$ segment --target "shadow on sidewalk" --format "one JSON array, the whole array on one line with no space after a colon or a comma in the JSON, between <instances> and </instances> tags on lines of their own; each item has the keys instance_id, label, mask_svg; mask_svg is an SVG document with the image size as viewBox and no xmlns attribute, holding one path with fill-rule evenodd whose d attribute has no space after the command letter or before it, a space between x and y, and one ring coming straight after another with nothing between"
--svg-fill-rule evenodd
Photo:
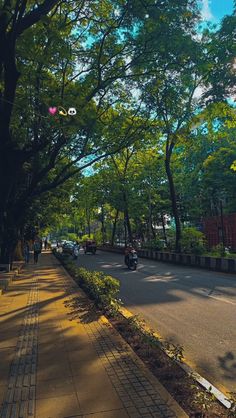
<instances>
[{"instance_id":1,"label":"shadow on sidewalk","mask_svg":"<svg viewBox=\"0 0 236 418\"><path fill-rule=\"evenodd\" d=\"M86 297L74 297L73 299L65 301L65 307L69 308L70 312L67 314L69 318L70 321L75 320L77 320L82 323L87 324L96 321L102 316L102 312L99 312L98 308L96 308L95 304Z\"/></svg>"}]
</instances>

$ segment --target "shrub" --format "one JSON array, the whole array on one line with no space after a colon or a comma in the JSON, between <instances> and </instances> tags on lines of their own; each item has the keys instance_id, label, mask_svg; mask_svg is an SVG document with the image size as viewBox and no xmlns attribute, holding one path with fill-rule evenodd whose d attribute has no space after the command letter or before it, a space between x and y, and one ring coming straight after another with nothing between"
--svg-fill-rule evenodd
<instances>
[{"instance_id":1,"label":"shrub","mask_svg":"<svg viewBox=\"0 0 236 418\"><path fill-rule=\"evenodd\" d=\"M83 235L81 238L81 242L83 242L87 240L93 240L94 238L94 234L90 234L90 236L87 234Z\"/></svg>"},{"instance_id":2,"label":"shrub","mask_svg":"<svg viewBox=\"0 0 236 418\"><path fill-rule=\"evenodd\" d=\"M228 418L231 418L236 417L236 393L234 392L226 392L229 394L228 399L230 403L230 407L228 411L228 415L227 413Z\"/></svg>"},{"instance_id":3,"label":"shrub","mask_svg":"<svg viewBox=\"0 0 236 418\"><path fill-rule=\"evenodd\" d=\"M75 233L68 233L68 240L72 241L76 241L78 238L77 234Z\"/></svg>"},{"instance_id":4,"label":"shrub","mask_svg":"<svg viewBox=\"0 0 236 418\"><path fill-rule=\"evenodd\" d=\"M69 273L73 276L75 280L95 302L97 306L110 313L111 314L115 314L118 310L122 302L117 298L120 288L120 281L110 276L106 275L102 272L85 270L85 268L78 268L76 264L67 257L65 255L59 254L54 251L54 253L66 268Z\"/></svg>"},{"instance_id":5,"label":"shrub","mask_svg":"<svg viewBox=\"0 0 236 418\"><path fill-rule=\"evenodd\" d=\"M198 388L198 386L194 384L195 385L191 385L192 389L196 390L195 391L194 398L192 402L192 405L195 405L199 407L204 411L208 411L211 408L212 404L216 399L213 393L212 392L212 388L210 385L209 389L204 391Z\"/></svg>"},{"instance_id":6,"label":"shrub","mask_svg":"<svg viewBox=\"0 0 236 418\"><path fill-rule=\"evenodd\" d=\"M182 252L186 253L195 254L202 254L205 252L206 248L205 238L204 234L193 227L189 227L183 229L181 241L180 240Z\"/></svg>"},{"instance_id":7,"label":"shrub","mask_svg":"<svg viewBox=\"0 0 236 418\"><path fill-rule=\"evenodd\" d=\"M101 272L96 272L89 271L83 268L78 268L76 274L76 278L80 284L85 290L95 301L98 306L104 309L109 311L116 310L119 304L117 297L119 290L120 284L118 280L106 275Z\"/></svg>"},{"instance_id":8,"label":"shrub","mask_svg":"<svg viewBox=\"0 0 236 418\"><path fill-rule=\"evenodd\" d=\"M96 240L97 245L101 245L103 242L103 236L101 231L96 231L98 232L95 232L94 236L95 242Z\"/></svg>"},{"instance_id":9,"label":"shrub","mask_svg":"<svg viewBox=\"0 0 236 418\"><path fill-rule=\"evenodd\" d=\"M160 251L167 247L166 246L165 241L162 239L157 238L146 242L142 244L142 248L151 249L153 249L159 251Z\"/></svg>"}]
</instances>

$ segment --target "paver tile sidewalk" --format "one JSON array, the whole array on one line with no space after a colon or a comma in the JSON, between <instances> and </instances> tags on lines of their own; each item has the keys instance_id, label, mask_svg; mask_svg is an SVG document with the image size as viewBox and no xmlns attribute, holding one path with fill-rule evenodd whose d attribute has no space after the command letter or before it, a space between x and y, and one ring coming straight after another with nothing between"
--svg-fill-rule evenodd
<instances>
[{"instance_id":1,"label":"paver tile sidewalk","mask_svg":"<svg viewBox=\"0 0 236 418\"><path fill-rule=\"evenodd\" d=\"M159 417L168 418L188 417L104 317L99 317L91 308L91 303L51 253L43 253L36 267L31 263L11 286L9 291L0 297L0 418L47 418L70 417L113 418Z\"/></svg>"}]
</instances>

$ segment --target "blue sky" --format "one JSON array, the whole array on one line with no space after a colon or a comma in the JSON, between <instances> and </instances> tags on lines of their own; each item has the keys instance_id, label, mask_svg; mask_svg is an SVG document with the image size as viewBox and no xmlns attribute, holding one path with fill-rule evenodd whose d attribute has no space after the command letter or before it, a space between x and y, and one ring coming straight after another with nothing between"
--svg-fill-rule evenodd
<instances>
[{"instance_id":1,"label":"blue sky","mask_svg":"<svg viewBox=\"0 0 236 418\"><path fill-rule=\"evenodd\" d=\"M228 14L232 14L233 10L233 0L201 0L202 4L202 14L203 20L208 20L212 22L213 23L218 23L223 17L224 16Z\"/></svg>"}]
</instances>

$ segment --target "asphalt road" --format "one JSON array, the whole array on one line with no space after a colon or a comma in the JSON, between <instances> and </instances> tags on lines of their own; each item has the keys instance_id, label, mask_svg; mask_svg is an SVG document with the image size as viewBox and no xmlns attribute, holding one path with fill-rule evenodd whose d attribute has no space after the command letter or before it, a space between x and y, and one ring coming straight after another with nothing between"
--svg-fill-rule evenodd
<instances>
[{"instance_id":1,"label":"asphalt road","mask_svg":"<svg viewBox=\"0 0 236 418\"><path fill-rule=\"evenodd\" d=\"M123 263L123 255L106 252L98 251L96 255L89 254L85 255L81 250L78 259L78 265L83 266L91 270L100 270L120 280L121 284L120 296L126 307L135 314L138 314L148 322L151 327L159 332L163 338L183 346L185 356L190 364L204 377L226 394L227 391L236 392L236 275L227 274L180 266L143 259L139 259L138 271L134 272L129 271Z\"/></svg>"}]
</instances>

